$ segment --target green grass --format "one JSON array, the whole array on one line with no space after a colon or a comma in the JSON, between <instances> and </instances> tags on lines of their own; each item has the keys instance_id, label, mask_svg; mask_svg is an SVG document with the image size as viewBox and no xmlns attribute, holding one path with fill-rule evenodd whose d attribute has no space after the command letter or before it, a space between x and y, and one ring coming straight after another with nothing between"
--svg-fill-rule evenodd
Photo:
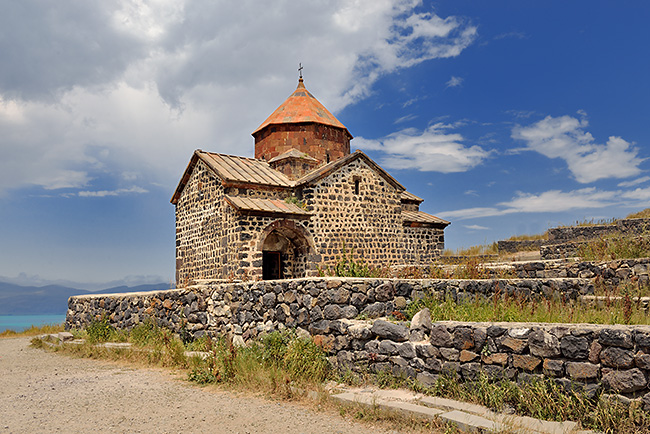
<instances>
[{"instance_id":1,"label":"green grass","mask_svg":"<svg viewBox=\"0 0 650 434\"><path fill-rule=\"evenodd\" d=\"M650 324L650 316L644 311L639 303L632 302L625 298L619 300L609 299L601 306L584 303L574 300L552 300L548 299L535 301L519 297L509 297L505 295L497 294L489 299L482 295L476 295L468 301L458 303L449 297L442 302L435 296L428 296L412 303L407 308L406 315L409 319L420 310L425 307L429 308L432 321L500 322L578 323L607 324L633 324L646 325Z\"/></svg>"}]
</instances>

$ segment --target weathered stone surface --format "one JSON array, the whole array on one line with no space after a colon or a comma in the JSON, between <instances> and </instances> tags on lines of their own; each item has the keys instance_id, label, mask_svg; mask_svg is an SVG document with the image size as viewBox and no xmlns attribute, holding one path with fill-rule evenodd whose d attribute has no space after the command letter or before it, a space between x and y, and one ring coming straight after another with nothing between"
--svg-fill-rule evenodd
<instances>
[{"instance_id":1,"label":"weathered stone surface","mask_svg":"<svg viewBox=\"0 0 650 434\"><path fill-rule=\"evenodd\" d=\"M487 336L486 329L482 327L477 327L473 329L474 351L479 352L482 350L487 338Z\"/></svg>"},{"instance_id":2,"label":"weathered stone surface","mask_svg":"<svg viewBox=\"0 0 650 434\"><path fill-rule=\"evenodd\" d=\"M325 306L323 310L323 315L325 319L331 320L340 319L342 316L341 307L338 305L334 304L330 304Z\"/></svg>"},{"instance_id":3,"label":"weathered stone surface","mask_svg":"<svg viewBox=\"0 0 650 434\"><path fill-rule=\"evenodd\" d=\"M460 365L460 371L463 379L471 381L477 380L481 371L481 363L464 363Z\"/></svg>"},{"instance_id":4,"label":"weathered stone surface","mask_svg":"<svg viewBox=\"0 0 650 434\"><path fill-rule=\"evenodd\" d=\"M561 339L560 343L561 351L564 357L571 359L586 359L589 354L589 343L587 339L583 337L579 337L568 335Z\"/></svg>"},{"instance_id":5,"label":"weathered stone surface","mask_svg":"<svg viewBox=\"0 0 650 434\"><path fill-rule=\"evenodd\" d=\"M620 393L631 393L642 389L646 387L647 383L645 376L642 371L637 368L633 368L633 369L622 371L611 370L603 375L602 382L605 387Z\"/></svg>"},{"instance_id":6,"label":"weathered stone surface","mask_svg":"<svg viewBox=\"0 0 650 434\"><path fill-rule=\"evenodd\" d=\"M429 373L427 372L421 372L417 374L416 379L421 384L426 387L431 387L435 385L437 381L437 376Z\"/></svg>"},{"instance_id":7,"label":"weathered stone surface","mask_svg":"<svg viewBox=\"0 0 650 434\"><path fill-rule=\"evenodd\" d=\"M555 357L560 355L561 353L559 340L554 336L549 333L539 329L536 329L528 336L528 344L531 354L540 357Z\"/></svg>"},{"instance_id":8,"label":"weathered stone surface","mask_svg":"<svg viewBox=\"0 0 650 434\"><path fill-rule=\"evenodd\" d=\"M354 324L348 327L348 332L353 339L357 339L364 340L372 338L371 326L367 324L363 323L361 324Z\"/></svg>"},{"instance_id":9,"label":"weathered stone surface","mask_svg":"<svg viewBox=\"0 0 650 434\"><path fill-rule=\"evenodd\" d=\"M522 353L526 349L527 345L527 341L520 339L516 339L509 336L503 337L505 338L500 338L499 343L502 348L506 348L516 353Z\"/></svg>"},{"instance_id":10,"label":"weathered stone surface","mask_svg":"<svg viewBox=\"0 0 650 434\"><path fill-rule=\"evenodd\" d=\"M541 363L540 359L534 356L526 355L512 354L512 363L513 367L523 369L527 371L534 371L537 366Z\"/></svg>"},{"instance_id":11,"label":"weathered stone surface","mask_svg":"<svg viewBox=\"0 0 650 434\"><path fill-rule=\"evenodd\" d=\"M471 362L478 358L480 356L479 355L473 352L466 350L461 350L459 357L460 362L464 363L467 362Z\"/></svg>"},{"instance_id":12,"label":"weathered stone surface","mask_svg":"<svg viewBox=\"0 0 650 434\"><path fill-rule=\"evenodd\" d=\"M415 357L416 357L416 352L415 348L413 344L409 342L403 342L399 347L398 351L400 356L407 359L411 359Z\"/></svg>"},{"instance_id":13,"label":"weathered stone surface","mask_svg":"<svg viewBox=\"0 0 650 434\"><path fill-rule=\"evenodd\" d=\"M391 355L395 355L398 354L398 344L392 341L388 340L384 340L379 343L378 353L383 354Z\"/></svg>"},{"instance_id":14,"label":"weathered stone surface","mask_svg":"<svg viewBox=\"0 0 650 434\"><path fill-rule=\"evenodd\" d=\"M423 329L427 331L430 331L432 327L431 317L430 312L428 308L424 308L414 315L411 321L411 325L410 327L412 330L417 329Z\"/></svg>"},{"instance_id":15,"label":"weathered stone surface","mask_svg":"<svg viewBox=\"0 0 650 434\"><path fill-rule=\"evenodd\" d=\"M555 359L544 359L543 364L543 371L548 375L556 377L560 377L564 375L564 361Z\"/></svg>"},{"instance_id":16,"label":"weathered stone surface","mask_svg":"<svg viewBox=\"0 0 650 434\"><path fill-rule=\"evenodd\" d=\"M377 318L385 315L386 311L386 307L384 303L378 302L369 305L364 308L360 314L365 315L369 318Z\"/></svg>"},{"instance_id":17,"label":"weathered stone surface","mask_svg":"<svg viewBox=\"0 0 650 434\"><path fill-rule=\"evenodd\" d=\"M453 347L453 339L452 335L448 332L446 327L442 325L435 325L431 327L430 339L430 343L438 347Z\"/></svg>"},{"instance_id":18,"label":"weathered stone surface","mask_svg":"<svg viewBox=\"0 0 650 434\"><path fill-rule=\"evenodd\" d=\"M425 360L426 368L435 373L437 373L441 371L443 365L441 360L436 358L430 358Z\"/></svg>"},{"instance_id":19,"label":"weathered stone surface","mask_svg":"<svg viewBox=\"0 0 650 434\"><path fill-rule=\"evenodd\" d=\"M630 331L619 329L604 329L599 332L598 337L600 344L607 346L616 346L624 348L633 348L632 335Z\"/></svg>"},{"instance_id":20,"label":"weathered stone surface","mask_svg":"<svg viewBox=\"0 0 650 434\"><path fill-rule=\"evenodd\" d=\"M371 329L372 333L381 338L388 339L398 342L408 341L409 337L409 329L405 326L398 324L394 324L386 321L380 320L376 320Z\"/></svg>"},{"instance_id":21,"label":"weathered stone surface","mask_svg":"<svg viewBox=\"0 0 650 434\"><path fill-rule=\"evenodd\" d=\"M488 365L495 364L503 365L504 366L508 364L509 356L507 353L495 353L487 355L482 355L482 362Z\"/></svg>"},{"instance_id":22,"label":"weathered stone surface","mask_svg":"<svg viewBox=\"0 0 650 434\"><path fill-rule=\"evenodd\" d=\"M650 370L650 354L642 353L644 352L637 352L634 359L635 363L635 365L639 368L646 370Z\"/></svg>"},{"instance_id":23,"label":"weathered stone surface","mask_svg":"<svg viewBox=\"0 0 650 434\"><path fill-rule=\"evenodd\" d=\"M440 351L434 346L430 344L416 344L415 346L417 355L422 358L425 359L432 357L436 358L440 357Z\"/></svg>"},{"instance_id":24,"label":"weathered stone surface","mask_svg":"<svg viewBox=\"0 0 650 434\"><path fill-rule=\"evenodd\" d=\"M570 378L574 380L584 380L593 379L597 378L600 367L597 365L585 362L566 362L566 371Z\"/></svg>"},{"instance_id":25,"label":"weathered stone surface","mask_svg":"<svg viewBox=\"0 0 650 434\"><path fill-rule=\"evenodd\" d=\"M589 352L588 359L590 363L594 363L595 364L599 363L600 359L600 354L602 349L602 345L600 345L595 339L591 344L589 348Z\"/></svg>"},{"instance_id":26,"label":"weathered stone surface","mask_svg":"<svg viewBox=\"0 0 650 434\"><path fill-rule=\"evenodd\" d=\"M330 321L326 320L322 320L311 323L309 330L312 335L323 335L329 333L330 329Z\"/></svg>"},{"instance_id":27,"label":"weathered stone surface","mask_svg":"<svg viewBox=\"0 0 650 434\"><path fill-rule=\"evenodd\" d=\"M632 351L628 350L618 347L606 347L600 354L600 358L602 365L606 366L620 369L624 369L631 368L634 364L634 354Z\"/></svg>"},{"instance_id":28,"label":"weathered stone surface","mask_svg":"<svg viewBox=\"0 0 650 434\"><path fill-rule=\"evenodd\" d=\"M454 331L453 336L453 345L455 349L462 350L466 350L474 347L473 335L472 330L468 327L459 327Z\"/></svg>"},{"instance_id":29,"label":"weathered stone surface","mask_svg":"<svg viewBox=\"0 0 650 434\"><path fill-rule=\"evenodd\" d=\"M498 337L502 335L506 332L506 329L503 327L495 325L494 325L487 328L486 332L489 337L494 337L492 338Z\"/></svg>"},{"instance_id":30,"label":"weathered stone surface","mask_svg":"<svg viewBox=\"0 0 650 434\"><path fill-rule=\"evenodd\" d=\"M392 282L387 282L375 288L375 297L377 301L383 302L388 301L393 299L395 291Z\"/></svg>"},{"instance_id":31,"label":"weathered stone surface","mask_svg":"<svg viewBox=\"0 0 650 434\"><path fill-rule=\"evenodd\" d=\"M449 361L458 361L459 359L460 353L457 349L453 348L446 348L442 347L444 348L439 348L440 353L443 358Z\"/></svg>"}]
</instances>

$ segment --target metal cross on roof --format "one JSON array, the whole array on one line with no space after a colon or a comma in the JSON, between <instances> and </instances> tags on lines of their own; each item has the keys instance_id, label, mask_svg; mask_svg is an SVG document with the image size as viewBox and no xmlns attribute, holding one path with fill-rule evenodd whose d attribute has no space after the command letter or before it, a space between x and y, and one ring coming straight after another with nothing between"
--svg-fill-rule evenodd
<instances>
[{"instance_id":1,"label":"metal cross on roof","mask_svg":"<svg viewBox=\"0 0 650 434\"><path fill-rule=\"evenodd\" d=\"M299 74L299 78L303 79L302 72L303 68L300 62L299 64L299 69L298 67Z\"/></svg>"}]
</instances>

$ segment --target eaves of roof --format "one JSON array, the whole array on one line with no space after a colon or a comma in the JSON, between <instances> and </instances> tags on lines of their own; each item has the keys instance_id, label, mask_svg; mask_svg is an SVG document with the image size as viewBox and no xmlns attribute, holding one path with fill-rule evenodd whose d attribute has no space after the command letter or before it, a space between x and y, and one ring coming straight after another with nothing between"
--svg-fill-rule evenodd
<instances>
[{"instance_id":1,"label":"eaves of roof","mask_svg":"<svg viewBox=\"0 0 650 434\"><path fill-rule=\"evenodd\" d=\"M295 204L278 199L265 199L251 198L243 196L230 196L226 195L225 199L232 207L241 212L246 214L261 215L279 215L297 218L307 219L313 214Z\"/></svg>"}]
</instances>

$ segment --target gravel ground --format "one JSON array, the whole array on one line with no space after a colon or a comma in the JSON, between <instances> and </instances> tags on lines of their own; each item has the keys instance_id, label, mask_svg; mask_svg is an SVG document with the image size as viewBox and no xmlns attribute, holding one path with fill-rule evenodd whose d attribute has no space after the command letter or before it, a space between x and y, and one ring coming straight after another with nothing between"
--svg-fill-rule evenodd
<instances>
[{"instance_id":1,"label":"gravel ground","mask_svg":"<svg viewBox=\"0 0 650 434\"><path fill-rule=\"evenodd\" d=\"M351 433L386 432L369 425L350 422L331 412L318 412L294 403L277 402L198 387L181 380L172 371L130 367L104 361L72 358L29 347L30 338L0 338L0 433L75 433L86 432L115 433L317 433Z\"/></svg>"}]
</instances>

